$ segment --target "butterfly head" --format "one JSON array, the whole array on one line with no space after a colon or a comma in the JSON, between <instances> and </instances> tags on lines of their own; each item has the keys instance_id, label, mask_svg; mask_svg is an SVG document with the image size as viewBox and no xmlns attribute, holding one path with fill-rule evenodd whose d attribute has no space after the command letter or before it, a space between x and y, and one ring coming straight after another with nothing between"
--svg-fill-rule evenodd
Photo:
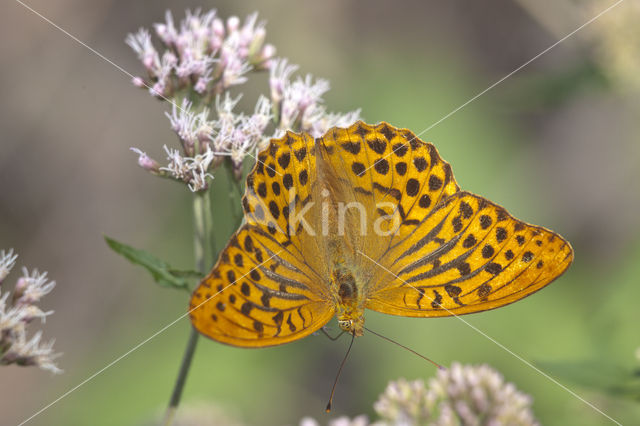
<instances>
[{"instance_id":1,"label":"butterfly head","mask_svg":"<svg viewBox=\"0 0 640 426\"><path fill-rule=\"evenodd\" d=\"M357 337L363 335L364 331L364 315L355 318L351 318L346 313L338 318L338 324L340 328L344 331L354 335Z\"/></svg>"}]
</instances>

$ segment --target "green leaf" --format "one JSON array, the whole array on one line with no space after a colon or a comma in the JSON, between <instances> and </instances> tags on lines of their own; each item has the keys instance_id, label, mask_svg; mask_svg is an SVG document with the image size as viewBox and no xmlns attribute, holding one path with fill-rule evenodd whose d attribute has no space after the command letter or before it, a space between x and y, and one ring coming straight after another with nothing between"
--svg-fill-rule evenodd
<instances>
[{"instance_id":1,"label":"green leaf","mask_svg":"<svg viewBox=\"0 0 640 426\"><path fill-rule=\"evenodd\" d=\"M640 401L640 375L638 371L631 371L616 365L608 364L592 360L586 360L582 361L569 361L541 362L537 363L541 368L552 376L561 381L570 381L578 385L598 391L612 396L628 398L633 400Z\"/></svg>"},{"instance_id":2,"label":"green leaf","mask_svg":"<svg viewBox=\"0 0 640 426\"><path fill-rule=\"evenodd\" d=\"M202 274L195 271L183 271L174 269L166 262L143 250L137 249L108 237L104 236L106 242L111 249L124 257L134 264L144 267L152 276L155 282L162 286L174 288L187 291L190 291L192 282L202 280Z\"/></svg>"}]
</instances>

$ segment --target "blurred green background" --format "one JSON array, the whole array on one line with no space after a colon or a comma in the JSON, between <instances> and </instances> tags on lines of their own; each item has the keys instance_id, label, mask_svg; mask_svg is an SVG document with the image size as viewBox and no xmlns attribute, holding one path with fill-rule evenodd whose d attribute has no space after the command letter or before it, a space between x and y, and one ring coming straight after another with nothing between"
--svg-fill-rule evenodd
<instances>
[{"instance_id":1,"label":"blurred green background","mask_svg":"<svg viewBox=\"0 0 640 426\"><path fill-rule=\"evenodd\" d=\"M191 198L185 187L152 177L137 166L131 145L162 159L162 145L175 143L163 104L131 86L130 78L14 1L1 4L2 72L0 171L0 249L14 248L20 256L17 264L46 270L59 284L42 305L56 311L45 324L45 338L55 338L64 374L57 377L32 368L0 367L0 424L17 424L185 313L187 295L154 285L146 272L112 253L101 238L105 234L149 251L183 269L192 268ZM640 366L634 353L640 345L640 261L640 152L639 143L640 33L636 27L640 13L636 3L625 2L424 134L452 166L460 186L506 206L516 217L557 230L574 244L576 261L562 278L534 296L498 310L464 317L467 322L552 376L623 424L634 424L640 417L640 384L631 376ZM614 1L536 2L532 0L448 1L272 1L214 2L34 0L27 4L134 75L143 69L123 40L127 33L162 20L168 7L179 20L187 7L217 8L220 16L245 16L256 9L267 22L267 40L306 73L329 79L333 88L325 98L330 111L359 109L370 124L383 120L419 133L606 8ZM375 419L372 405L389 380L433 377L433 366L369 334L357 340L337 389L333 414L325 415L323 406L349 339L332 342L320 335L271 349L242 350L200 339L182 403L211 406L250 425L292 425L308 414L324 424L328 418L365 413ZM162 413L169 397L191 324L184 318L33 419L32 425L142 425ZM368 312L366 325L446 365L454 361L490 364L534 399L533 412L544 425L598 425L612 422L456 318L407 319ZM221 243L232 231L225 196L214 204L216 227ZM267 76L262 74L251 88L267 92ZM226 194L224 177L215 179L218 194ZM244 98L253 103L259 92L248 92Z\"/></svg>"}]
</instances>

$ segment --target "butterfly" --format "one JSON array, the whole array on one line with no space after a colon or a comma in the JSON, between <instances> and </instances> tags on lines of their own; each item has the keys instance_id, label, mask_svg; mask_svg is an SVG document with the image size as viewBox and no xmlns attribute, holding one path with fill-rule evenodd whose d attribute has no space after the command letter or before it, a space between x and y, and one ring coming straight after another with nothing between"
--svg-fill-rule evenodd
<instances>
[{"instance_id":1,"label":"butterfly","mask_svg":"<svg viewBox=\"0 0 640 426\"><path fill-rule=\"evenodd\" d=\"M460 189L453 176L450 165L441 158L433 144L421 141L410 130L397 128L384 122L372 126L360 121L347 128L333 128L320 138L288 132L259 153L253 170L248 174L243 202L244 222L231 238L209 275L195 288L190 301L190 318L197 331L219 342L240 347L263 347L287 343L304 337L320 329L336 316L340 328L356 337L364 334L364 309L408 317L437 317L473 313L504 306L534 293L561 275L573 261L572 245L553 231L517 220L502 207L482 197Z\"/></svg>"}]
</instances>

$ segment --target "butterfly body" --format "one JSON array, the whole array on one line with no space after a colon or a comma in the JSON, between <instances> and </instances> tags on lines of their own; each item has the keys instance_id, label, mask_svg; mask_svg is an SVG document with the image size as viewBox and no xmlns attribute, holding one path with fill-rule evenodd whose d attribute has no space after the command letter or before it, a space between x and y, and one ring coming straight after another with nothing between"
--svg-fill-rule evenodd
<instances>
[{"instance_id":1,"label":"butterfly body","mask_svg":"<svg viewBox=\"0 0 640 426\"><path fill-rule=\"evenodd\" d=\"M363 335L365 309L411 317L433 317L473 313L500 307L532 294L562 274L574 258L570 244L553 231L517 220L500 206L474 194L459 189L449 165L441 158L433 145L419 140L412 132L381 123L373 127L359 121L347 129L333 128L320 138L288 132L283 138L272 140L268 148L259 153L257 163L248 176L243 204L246 219L222 252L214 268L194 292L189 306L192 323L204 335L220 342L240 347L262 347L290 342L311 334L336 316L341 329L357 336Z\"/></svg>"},{"instance_id":2,"label":"butterfly body","mask_svg":"<svg viewBox=\"0 0 640 426\"><path fill-rule=\"evenodd\" d=\"M348 332L357 336L362 336L364 332L364 299L363 294L364 290L363 286L358 286L354 274L342 265L335 265L338 267L333 270L332 277L333 279L331 285L336 308L336 315L339 327L344 331Z\"/></svg>"}]
</instances>

